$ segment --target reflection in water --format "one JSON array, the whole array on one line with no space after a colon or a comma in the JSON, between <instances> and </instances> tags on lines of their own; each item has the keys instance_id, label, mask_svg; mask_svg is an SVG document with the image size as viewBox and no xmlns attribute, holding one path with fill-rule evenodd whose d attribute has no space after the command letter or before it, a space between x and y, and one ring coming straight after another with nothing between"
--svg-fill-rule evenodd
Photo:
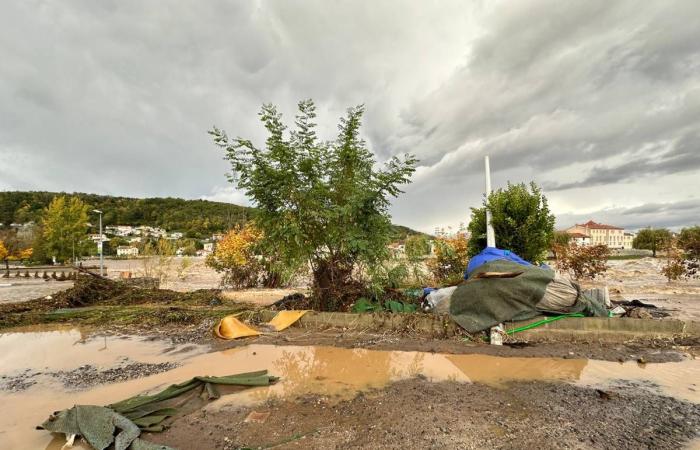
<instances>
[{"instance_id":1,"label":"reflection in water","mask_svg":"<svg viewBox=\"0 0 700 450\"><path fill-rule=\"evenodd\" d=\"M41 368L47 371L71 369L86 364L110 365L125 357L142 362L183 361L182 365L170 371L135 380L93 387L82 391L71 391L47 378L41 378L39 383L20 393L0 392L0 401L11 414L0 415L0 448L44 448L55 443L47 432L33 430L35 425L42 422L51 412L78 404L107 404L141 393L152 392L199 375L218 376L264 369L282 379L274 386L248 389L225 396L206 407L217 408L227 404L245 405L259 403L273 397L293 397L313 394L326 396L331 402L351 398L359 391L383 387L393 381L419 376L435 381L478 382L502 387L509 381L527 381L531 380L560 381L600 386L617 379L641 380L665 394L700 403L700 390L692 385L700 379L700 362L691 360L675 363L638 365L577 359L537 358L507 358L482 355L447 355L417 352L383 351L316 346L293 346L251 345L218 352L200 354L168 352L165 343L136 339L109 339L106 346L103 338L87 339L82 343L73 345L80 336L77 331L0 335L0 375L15 374L27 368Z\"/></svg>"}]
</instances>

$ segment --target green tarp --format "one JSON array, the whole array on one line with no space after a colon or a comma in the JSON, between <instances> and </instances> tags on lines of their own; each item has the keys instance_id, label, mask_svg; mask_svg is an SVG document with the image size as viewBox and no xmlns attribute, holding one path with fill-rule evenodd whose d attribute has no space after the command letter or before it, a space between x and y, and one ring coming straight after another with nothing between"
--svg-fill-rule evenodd
<instances>
[{"instance_id":1,"label":"green tarp","mask_svg":"<svg viewBox=\"0 0 700 450\"><path fill-rule=\"evenodd\" d=\"M64 433L68 437L72 435L82 436L93 448L100 450L107 448L114 443L115 450L168 450L168 447L153 444L138 438L141 431L157 432L164 430L163 421L177 413L184 404L172 405L173 401L186 394L199 391L199 396L208 400L220 397L217 387L222 385L250 387L255 386L268 386L279 379L270 375L264 370L260 371L220 377L196 377L188 381L170 386L157 394L149 395L138 395L107 406L80 405L55 413L38 428L53 432Z\"/></svg>"},{"instance_id":2,"label":"green tarp","mask_svg":"<svg viewBox=\"0 0 700 450\"><path fill-rule=\"evenodd\" d=\"M478 332L503 322L526 320L542 314L536 307L544 296L546 288L554 278L554 272L549 269L533 266L524 266L508 260L494 260L480 266L470 274L469 279L462 282L452 295L450 306L450 316L469 333ZM587 315L606 316L607 312L604 308L582 294L580 289L573 305L567 309L566 313L583 313ZM479 278L479 274L488 273L520 273L511 277Z\"/></svg>"}]
</instances>

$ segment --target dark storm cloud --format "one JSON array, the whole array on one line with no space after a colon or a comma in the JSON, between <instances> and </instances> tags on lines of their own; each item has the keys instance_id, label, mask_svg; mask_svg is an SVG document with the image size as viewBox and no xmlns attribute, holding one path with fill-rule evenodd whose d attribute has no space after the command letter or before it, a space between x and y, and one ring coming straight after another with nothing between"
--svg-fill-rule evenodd
<instances>
[{"instance_id":1,"label":"dark storm cloud","mask_svg":"<svg viewBox=\"0 0 700 450\"><path fill-rule=\"evenodd\" d=\"M688 199L687 178L699 172L700 100L700 1L575 1L536 0L517 2L370 2L313 0L249 2L74 1L27 1L4 4L0 24L0 189L76 190L138 196L161 195L242 200L242 194L227 186L223 175L227 167L205 133L213 124L260 143L265 137L255 114L263 102L275 102L289 118L298 99L314 98L319 106L320 134L329 139L335 134L335 121L349 105L366 104L364 135L380 160L407 151L418 155L422 164L406 194L393 204L394 221L427 229L466 220L469 207L481 203L483 154L491 154L494 186L533 179L547 187L558 213L616 209L622 198L625 204L675 204ZM649 192L649 177L667 187ZM667 220L652 211L643 220Z\"/></svg>"},{"instance_id":2,"label":"dark storm cloud","mask_svg":"<svg viewBox=\"0 0 700 450\"><path fill-rule=\"evenodd\" d=\"M607 223L612 223L630 230L636 230L647 227L666 227L674 229L678 229L688 225L697 224L700 217L700 198L670 203L652 203L630 208L620 208L606 209L578 215L565 214L557 217L557 227L565 228L577 223L583 223L594 217L600 222Z\"/></svg>"},{"instance_id":3,"label":"dark storm cloud","mask_svg":"<svg viewBox=\"0 0 700 450\"><path fill-rule=\"evenodd\" d=\"M668 174L677 174L696 171L700 166L700 136L696 133L690 136L683 136L677 143L673 143L670 150L666 150L656 153L651 150L638 154L630 155L630 161L611 167L595 166L587 177L579 181L557 184L545 184L545 188L552 190L561 190L582 187L611 184L631 180L641 180L652 181L649 177Z\"/></svg>"}]
</instances>

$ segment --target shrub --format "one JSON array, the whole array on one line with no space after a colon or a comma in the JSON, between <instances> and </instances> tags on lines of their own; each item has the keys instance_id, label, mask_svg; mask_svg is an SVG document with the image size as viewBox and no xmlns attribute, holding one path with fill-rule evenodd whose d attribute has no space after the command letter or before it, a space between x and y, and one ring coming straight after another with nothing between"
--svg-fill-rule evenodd
<instances>
[{"instance_id":1,"label":"shrub","mask_svg":"<svg viewBox=\"0 0 700 450\"><path fill-rule=\"evenodd\" d=\"M286 277L277 270L273 260L270 256L264 257L259 255L259 246L264 234L251 223L247 223L244 227L239 226L229 231L218 243L214 252L207 257L206 264L218 272L223 273L222 284L235 288L247 288L259 286L272 287L278 287L292 275Z\"/></svg>"},{"instance_id":2,"label":"shrub","mask_svg":"<svg viewBox=\"0 0 700 450\"><path fill-rule=\"evenodd\" d=\"M495 233L497 247L510 250L528 261L539 262L544 260L553 238L555 218L549 211L547 200L536 183L531 183L529 187L524 184L508 184L507 189L499 189L491 193L482 208L472 208L471 220L468 227L471 234L471 238L469 246L469 256L474 256L483 250L486 245L486 208L492 212L492 223Z\"/></svg>"},{"instance_id":3,"label":"shrub","mask_svg":"<svg viewBox=\"0 0 700 450\"><path fill-rule=\"evenodd\" d=\"M428 267L436 284L454 284L460 281L462 278L468 262L468 254L469 240L465 232L459 232L453 236L441 236L437 237L434 243L435 247L435 257L428 261Z\"/></svg>"},{"instance_id":4,"label":"shrub","mask_svg":"<svg viewBox=\"0 0 700 450\"><path fill-rule=\"evenodd\" d=\"M566 246L560 245L555 245L557 258L557 263L559 270L566 271L575 279L588 278L594 278L607 270L607 260L610 255L610 251L608 247L604 245L586 246L581 246L572 243Z\"/></svg>"}]
</instances>

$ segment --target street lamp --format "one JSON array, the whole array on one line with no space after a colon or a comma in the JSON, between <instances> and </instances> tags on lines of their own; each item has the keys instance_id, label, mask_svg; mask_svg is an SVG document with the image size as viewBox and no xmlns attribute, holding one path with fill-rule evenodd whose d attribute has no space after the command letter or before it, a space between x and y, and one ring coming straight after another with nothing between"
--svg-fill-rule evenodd
<instances>
[{"instance_id":1,"label":"street lamp","mask_svg":"<svg viewBox=\"0 0 700 450\"><path fill-rule=\"evenodd\" d=\"M103 255L102 220L102 211L98 210L94 209L96 210L91 210L94 212L98 214L99 214L99 237L98 248L100 256L100 276L104 276L103 269Z\"/></svg>"}]
</instances>

